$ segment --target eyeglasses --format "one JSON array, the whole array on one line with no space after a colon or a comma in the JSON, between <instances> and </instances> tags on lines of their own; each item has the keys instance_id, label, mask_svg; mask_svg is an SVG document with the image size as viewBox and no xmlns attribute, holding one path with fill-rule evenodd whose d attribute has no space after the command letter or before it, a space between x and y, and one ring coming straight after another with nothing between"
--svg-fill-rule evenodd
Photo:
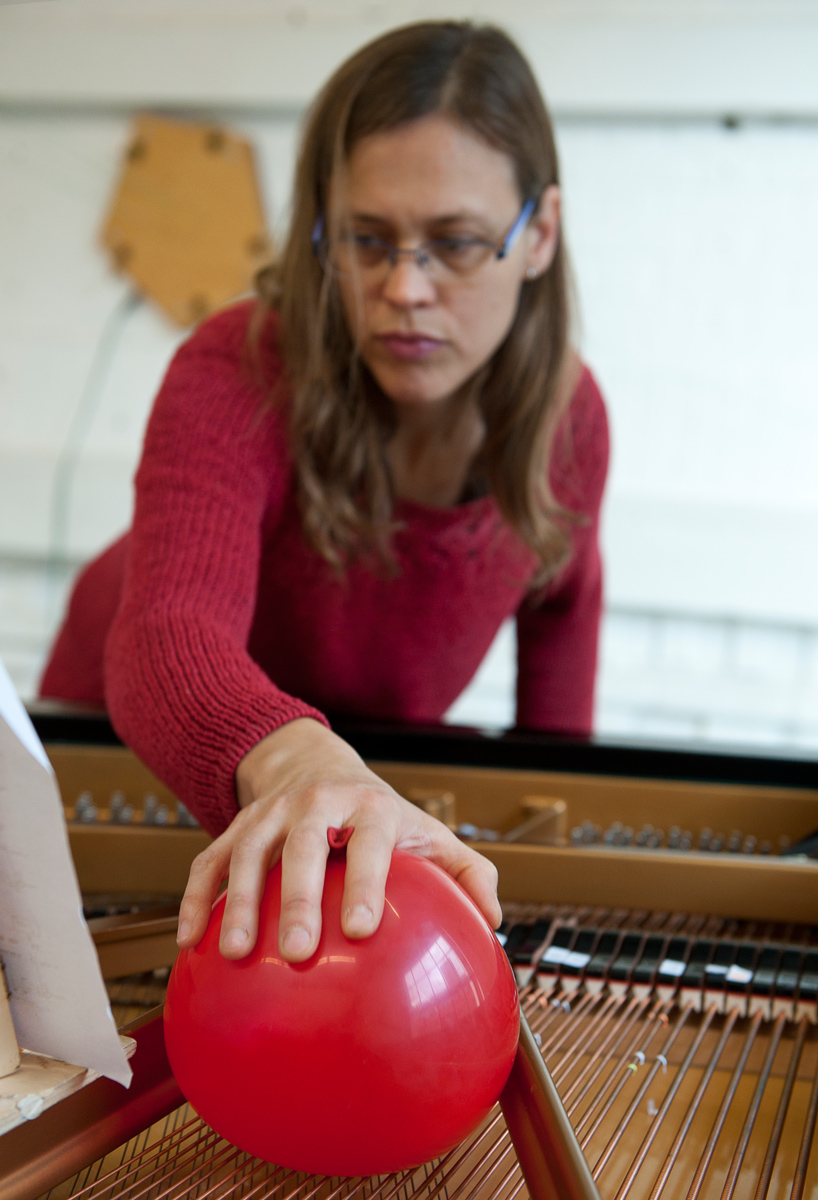
<instances>
[{"instance_id":1,"label":"eyeglasses","mask_svg":"<svg viewBox=\"0 0 818 1200\"><path fill-rule=\"evenodd\" d=\"M501 260L507 256L521 235L535 208L536 201L529 198L501 244L477 237L455 235L426 242L414 248L401 249L391 242L370 234L350 234L331 239L326 236L323 214L316 220L311 237L313 250L327 271L339 275L359 273L370 276L378 271L385 275L395 266L401 256L408 256L435 281L442 282L471 275L491 259Z\"/></svg>"}]
</instances>

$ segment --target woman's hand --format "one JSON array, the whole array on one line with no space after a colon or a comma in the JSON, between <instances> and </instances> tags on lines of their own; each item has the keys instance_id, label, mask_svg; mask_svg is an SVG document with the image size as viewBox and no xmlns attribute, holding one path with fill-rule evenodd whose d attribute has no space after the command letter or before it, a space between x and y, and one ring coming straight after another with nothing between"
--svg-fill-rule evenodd
<instances>
[{"instance_id":1,"label":"woman's hand","mask_svg":"<svg viewBox=\"0 0 818 1200\"><path fill-rule=\"evenodd\" d=\"M383 913L385 884L394 847L413 852L436 862L465 888L494 928L501 922L496 869L489 861L458 840L443 824L408 802L371 771L349 745L318 722L303 717L286 724L263 739L241 760L236 775L240 811L228 829L194 860L180 911L178 942L183 948L195 945L204 934L222 879L229 876L219 949L227 958L242 959L256 942L259 906L269 868L282 857L282 895L279 946L282 957L293 962L307 960L315 951L321 931L321 902L328 849L327 828L352 826L355 830L346 848L346 871L341 920L343 932L350 938L365 938L376 931Z\"/></svg>"}]
</instances>

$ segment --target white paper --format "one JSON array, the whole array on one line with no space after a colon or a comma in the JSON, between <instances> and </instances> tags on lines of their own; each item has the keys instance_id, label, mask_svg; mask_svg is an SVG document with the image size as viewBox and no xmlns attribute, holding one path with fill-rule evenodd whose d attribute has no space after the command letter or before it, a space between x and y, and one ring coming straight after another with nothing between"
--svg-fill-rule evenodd
<instances>
[{"instance_id":1,"label":"white paper","mask_svg":"<svg viewBox=\"0 0 818 1200\"><path fill-rule=\"evenodd\" d=\"M569 953L567 949L552 945L547 948L540 961L549 963L564 964Z\"/></svg>"},{"instance_id":2,"label":"white paper","mask_svg":"<svg viewBox=\"0 0 818 1200\"><path fill-rule=\"evenodd\" d=\"M18 696L4 665L0 659L0 714L23 745L48 773L53 775L53 770L28 714Z\"/></svg>"},{"instance_id":3,"label":"white paper","mask_svg":"<svg viewBox=\"0 0 818 1200\"><path fill-rule=\"evenodd\" d=\"M659 974L677 977L681 976L684 972L686 968L686 963L682 961L667 958L659 965Z\"/></svg>"},{"instance_id":4,"label":"white paper","mask_svg":"<svg viewBox=\"0 0 818 1200\"><path fill-rule=\"evenodd\" d=\"M590 955L582 952L574 951L568 953L565 959L565 965L580 969L584 968L590 960Z\"/></svg>"},{"instance_id":5,"label":"white paper","mask_svg":"<svg viewBox=\"0 0 818 1200\"><path fill-rule=\"evenodd\" d=\"M584 968L590 960L590 955L583 953L552 945L546 951L542 957L541 962L555 963L570 966L579 969Z\"/></svg>"},{"instance_id":6,"label":"white paper","mask_svg":"<svg viewBox=\"0 0 818 1200\"><path fill-rule=\"evenodd\" d=\"M734 963L729 969L726 977L729 982L734 983L746 984L753 978L753 972Z\"/></svg>"},{"instance_id":7,"label":"white paper","mask_svg":"<svg viewBox=\"0 0 818 1200\"><path fill-rule=\"evenodd\" d=\"M11 1008L18 1040L23 1048L93 1070L127 1086L132 1075L115 1027L92 938L83 917L81 898L69 846L63 808L55 778L35 732L0 662L0 951L11 996Z\"/></svg>"}]
</instances>

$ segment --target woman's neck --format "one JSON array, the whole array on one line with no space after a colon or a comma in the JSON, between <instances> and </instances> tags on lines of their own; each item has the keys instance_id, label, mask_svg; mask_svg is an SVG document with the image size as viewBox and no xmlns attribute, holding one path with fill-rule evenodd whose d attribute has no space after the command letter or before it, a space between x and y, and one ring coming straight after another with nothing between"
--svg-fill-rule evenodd
<instances>
[{"instance_id":1,"label":"woman's neck","mask_svg":"<svg viewBox=\"0 0 818 1200\"><path fill-rule=\"evenodd\" d=\"M484 423L472 393L468 396L458 397L442 406L396 406L397 428L385 449L397 497L437 507L450 507L457 504L464 493L472 464L482 445L485 433Z\"/></svg>"}]
</instances>

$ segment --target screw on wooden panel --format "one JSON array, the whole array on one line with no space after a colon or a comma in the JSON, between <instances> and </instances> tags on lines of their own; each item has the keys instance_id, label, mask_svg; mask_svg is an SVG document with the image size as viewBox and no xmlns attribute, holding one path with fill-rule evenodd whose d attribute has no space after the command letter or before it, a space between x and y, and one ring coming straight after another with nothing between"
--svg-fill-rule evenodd
<instances>
[{"instance_id":1,"label":"screw on wooden panel","mask_svg":"<svg viewBox=\"0 0 818 1200\"><path fill-rule=\"evenodd\" d=\"M263 234L255 234L248 239L246 245L247 253L252 257L259 257L266 256L270 250L270 244L268 238Z\"/></svg>"},{"instance_id":2,"label":"screw on wooden panel","mask_svg":"<svg viewBox=\"0 0 818 1200\"><path fill-rule=\"evenodd\" d=\"M143 138L138 138L129 146L126 152L126 157L129 162L134 163L145 158L147 151L147 145Z\"/></svg>"},{"instance_id":3,"label":"screw on wooden panel","mask_svg":"<svg viewBox=\"0 0 818 1200\"><path fill-rule=\"evenodd\" d=\"M188 300L188 311L192 320L198 321L209 315L210 307L206 297L201 294L195 294Z\"/></svg>"},{"instance_id":4,"label":"screw on wooden panel","mask_svg":"<svg viewBox=\"0 0 818 1200\"><path fill-rule=\"evenodd\" d=\"M217 129L213 129L208 131L205 138L205 147L208 152L215 153L220 153L225 147L226 140L223 132Z\"/></svg>"},{"instance_id":5,"label":"screw on wooden panel","mask_svg":"<svg viewBox=\"0 0 818 1200\"><path fill-rule=\"evenodd\" d=\"M115 270L125 270L132 258L133 254L133 249L128 243L120 243L113 247L111 252L113 259Z\"/></svg>"}]
</instances>

